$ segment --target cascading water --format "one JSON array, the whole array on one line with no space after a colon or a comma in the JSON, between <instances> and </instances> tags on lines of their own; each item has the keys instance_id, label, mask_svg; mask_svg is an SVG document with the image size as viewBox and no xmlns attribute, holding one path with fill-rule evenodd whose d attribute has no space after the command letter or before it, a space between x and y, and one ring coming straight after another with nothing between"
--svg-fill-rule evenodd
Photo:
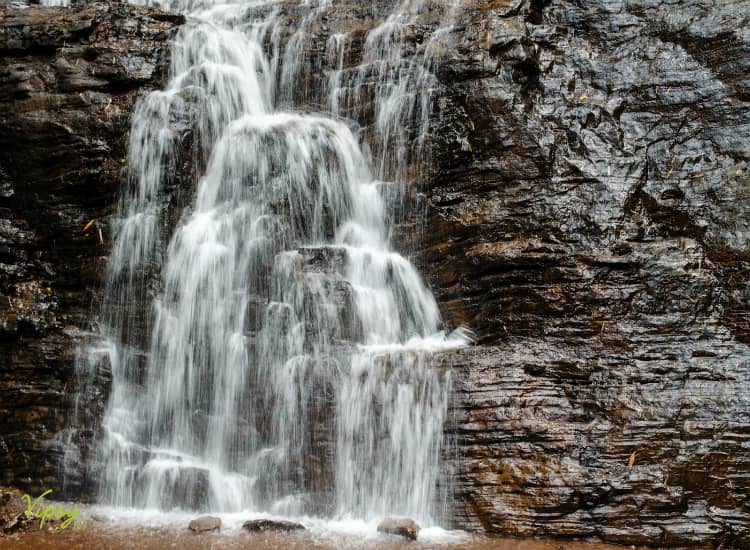
<instances>
[{"instance_id":1,"label":"cascading water","mask_svg":"<svg viewBox=\"0 0 750 550\"><path fill-rule=\"evenodd\" d=\"M142 99L134 116L128 160L129 184L114 222L114 244L108 267L106 294L100 317L105 342L91 353L109 349L114 381L104 424L106 436L98 448L101 503L141 508L235 511L250 510L292 515L313 513L366 518L405 514L430 524L438 515L442 434L450 382L448 374L430 368L429 350L465 344L465 333L443 334L437 303L410 262L390 248L388 177L402 177L403 144L393 145L389 133L417 112L427 121L429 55L402 75L399 43L404 13L417 14L418 2L405 2L367 40L363 71L380 71L374 93L380 135L375 165L351 127L338 117L278 111L275 104L289 109L306 30L331 2L303 3L309 12L283 52L266 53L269 44L279 44L278 2L259 0L229 4L204 0L176 0L151 3L192 16L174 41L170 85ZM195 165L206 167L175 228L170 226L165 198L185 136L190 135ZM329 112L344 115L341 105L362 97L362 78L343 90L343 58L350 39L344 34L330 37Z\"/></svg>"}]
</instances>

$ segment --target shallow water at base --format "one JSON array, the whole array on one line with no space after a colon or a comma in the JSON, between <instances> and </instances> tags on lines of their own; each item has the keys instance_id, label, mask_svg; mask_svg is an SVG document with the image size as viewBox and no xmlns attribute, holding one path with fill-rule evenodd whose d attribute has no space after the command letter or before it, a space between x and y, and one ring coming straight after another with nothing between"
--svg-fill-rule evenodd
<instances>
[{"instance_id":1,"label":"shallow water at base","mask_svg":"<svg viewBox=\"0 0 750 550\"><path fill-rule=\"evenodd\" d=\"M394 550L405 548L412 550L616 550L624 547L589 542L530 539L493 538L458 530L448 530L438 527L423 526L416 542L378 533L377 522L358 519L331 520L314 517L286 517L247 512L214 514L221 519L221 531L196 534L187 528L189 521L204 514L120 508L76 504L79 512L70 527L62 530L53 519L41 530L36 518L27 531L0 537L0 550L6 549L157 550L174 548L192 550L204 549L221 550L288 549ZM306 530L287 534L271 533L262 535L243 531L242 526L245 521L262 518L289 520L303 524ZM0 507L0 520L17 516L26 508L12 497L9 504ZM71 507L73 502L57 503Z\"/></svg>"},{"instance_id":2,"label":"shallow water at base","mask_svg":"<svg viewBox=\"0 0 750 550\"><path fill-rule=\"evenodd\" d=\"M395 550L405 548L413 550L616 550L624 547L597 543L535 539L503 539L452 532L432 533L421 533L417 543L374 533L365 536L336 531L318 531L314 529L300 534L278 535L254 535L234 529L216 533L195 534L185 528L165 527L148 527L125 523L115 524L108 522L92 522L83 530L35 530L12 537L0 538L0 549L67 549L158 550L174 548L189 550L207 549L216 550L246 550L265 549L304 550L308 549L333 550Z\"/></svg>"}]
</instances>

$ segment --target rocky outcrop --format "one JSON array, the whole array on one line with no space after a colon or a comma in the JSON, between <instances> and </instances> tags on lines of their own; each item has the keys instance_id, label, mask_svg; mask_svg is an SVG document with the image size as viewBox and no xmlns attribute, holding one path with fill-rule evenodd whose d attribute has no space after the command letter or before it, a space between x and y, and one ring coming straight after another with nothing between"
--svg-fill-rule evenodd
<instances>
[{"instance_id":1,"label":"rocky outcrop","mask_svg":"<svg viewBox=\"0 0 750 550\"><path fill-rule=\"evenodd\" d=\"M59 494L61 464L67 435L62 431L67 415L71 413L78 383L87 385L77 409L88 419L74 437L90 441L108 392L109 369L104 363L94 367L85 378L75 378L75 347L85 344L91 304L96 301L109 248L108 215L112 212L126 158L129 118L139 92L159 85L165 73L168 37L182 18L124 4L104 2L77 9L31 7L19 9L14 2L2 1L0 5L0 288L0 452L0 484L13 484L35 493L52 488ZM85 478L78 478L70 489L85 498ZM85 457L75 456L72 462L85 463Z\"/></svg>"},{"instance_id":2,"label":"rocky outcrop","mask_svg":"<svg viewBox=\"0 0 750 550\"><path fill-rule=\"evenodd\" d=\"M396 236L430 282L449 326L465 325L476 331L477 346L438 359L454 370L453 420L447 430L454 442L455 524L506 535L588 537L626 544L738 549L750 544L749 458L750 432L750 273L749 72L748 2L731 0L668 2L656 0L577 2L570 0L477 0L459 4L432 63L439 80L432 94L435 121L425 139L430 160L407 171L422 203L402 221ZM377 3L321 16L320 33L309 35L305 75L311 75L296 100L318 106L324 100L309 91L325 87L315 76L325 64L326 39L335 32L348 32L349 47L343 57L341 82L356 82L363 57L364 36L388 8ZM418 23L405 30L403 71L429 37L441 8L427 1ZM373 111L367 104L344 104L342 112L357 119L366 138L374 124ZM413 121L411 138L422 131Z\"/></svg>"},{"instance_id":3,"label":"rocky outcrop","mask_svg":"<svg viewBox=\"0 0 750 550\"><path fill-rule=\"evenodd\" d=\"M454 442L455 524L506 535L588 537L626 544L740 548L750 544L749 470L750 420L750 221L749 68L748 2L730 0L669 2L653 0L577 2L570 0L473 0L446 14L440 2L427 2L417 21L404 32L402 71L408 69L440 17L451 22L434 53L433 123L424 139L429 161L406 170L420 204L400 220L396 237L430 282L449 326L465 325L476 331L477 346L438 359L454 370L453 420L447 430ZM365 35L391 7L376 3L328 12L307 39L304 83L295 102L318 106L325 101L315 90L325 89L326 43L335 32L347 32L349 46L342 58L340 82L375 87L373 76L361 70ZM374 112L366 101L341 107L361 124L365 139L373 139ZM415 139L423 129L413 120L405 135Z\"/></svg>"},{"instance_id":4,"label":"rocky outcrop","mask_svg":"<svg viewBox=\"0 0 750 550\"><path fill-rule=\"evenodd\" d=\"M474 328L480 345L444 359L457 369L453 433L457 448L458 524L515 535L595 536L613 542L698 548L743 547L750 544L750 455L750 359L748 313L750 267L748 66L750 62L747 2L557 1L479 1L468 4L454 33L456 46L439 64L447 95L435 147L435 170L423 188L430 208L417 256L450 322Z\"/></svg>"}]
</instances>

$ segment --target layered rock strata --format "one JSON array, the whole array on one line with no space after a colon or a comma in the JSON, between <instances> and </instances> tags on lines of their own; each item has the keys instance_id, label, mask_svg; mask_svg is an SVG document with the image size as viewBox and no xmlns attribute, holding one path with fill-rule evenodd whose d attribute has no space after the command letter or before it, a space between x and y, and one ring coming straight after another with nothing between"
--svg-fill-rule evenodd
<instances>
[{"instance_id":1,"label":"layered rock strata","mask_svg":"<svg viewBox=\"0 0 750 550\"><path fill-rule=\"evenodd\" d=\"M75 9L16 6L20 3L4 1L0 3L0 287L0 463L0 482L39 492L59 485L66 436L63 431L81 380L75 376L76 348L86 341L92 305L97 299L109 250L108 216L112 213L126 160L130 116L139 93L161 85L168 59L168 39L183 18L125 4L102 2ZM95 373L79 407L87 420L78 437L91 440L106 401L110 374L105 364Z\"/></svg>"}]
</instances>

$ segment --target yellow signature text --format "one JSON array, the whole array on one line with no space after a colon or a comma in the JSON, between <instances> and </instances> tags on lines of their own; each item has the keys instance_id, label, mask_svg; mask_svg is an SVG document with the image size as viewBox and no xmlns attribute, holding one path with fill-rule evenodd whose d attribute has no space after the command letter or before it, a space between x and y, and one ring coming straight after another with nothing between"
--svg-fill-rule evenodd
<instances>
[{"instance_id":1,"label":"yellow signature text","mask_svg":"<svg viewBox=\"0 0 750 550\"><path fill-rule=\"evenodd\" d=\"M60 527L64 530L73 524L74 529L80 529L85 526L85 522L80 520L73 523L80 511L75 504L64 507L61 505L55 505L49 504L45 506L44 498L53 492L51 489L46 491L32 501L32 497L28 494L24 494L21 498L26 502L26 517L30 519L36 518L40 519L40 528L44 528L45 523L50 519L61 520Z\"/></svg>"}]
</instances>

